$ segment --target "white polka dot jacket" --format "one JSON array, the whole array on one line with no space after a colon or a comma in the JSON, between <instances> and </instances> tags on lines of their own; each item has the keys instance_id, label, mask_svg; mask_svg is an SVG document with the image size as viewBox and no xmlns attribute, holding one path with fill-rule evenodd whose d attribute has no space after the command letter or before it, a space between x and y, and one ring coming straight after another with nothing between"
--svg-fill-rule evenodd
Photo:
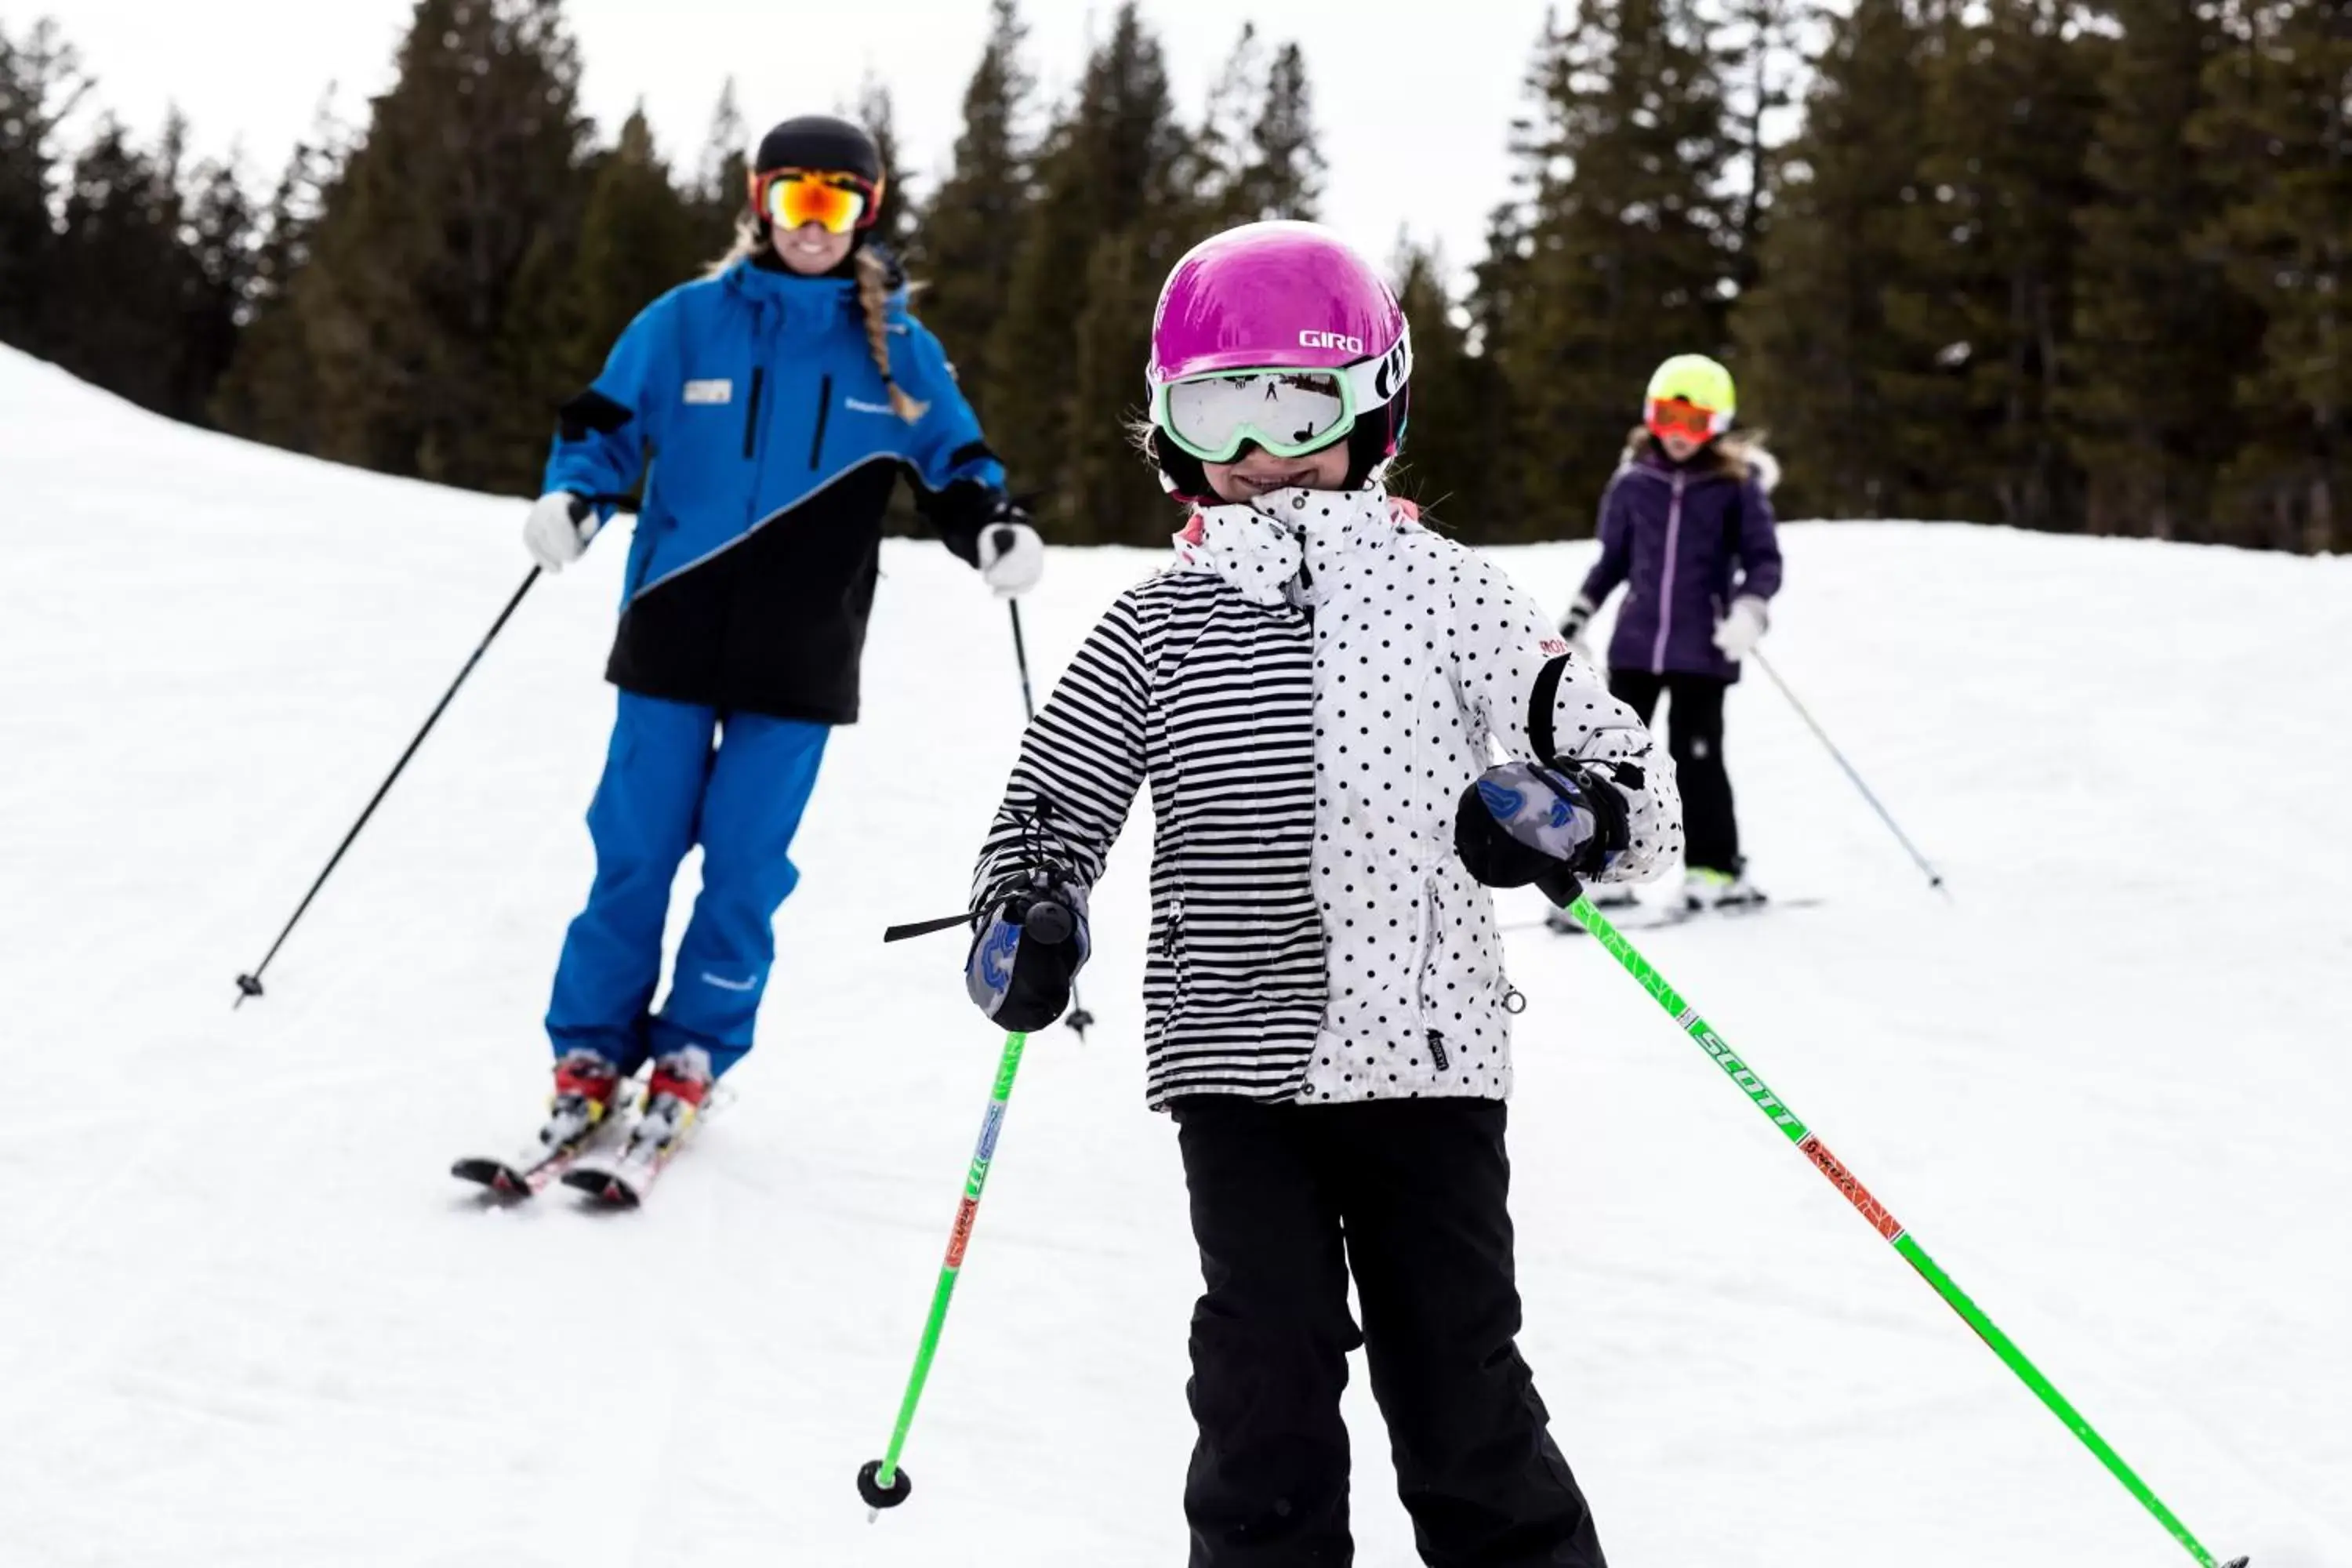
<instances>
[{"instance_id":1,"label":"white polka dot jacket","mask_svg":"<svg viewBox=\"0 0 2352 1568\"><path fill-rule=\"evenodd\" d=\"M1170 567L1119 596L1084 642L1025 739L976 870L976 898L989 903L1043 855L1091 887L1140 786L1149 779L1155 826L1146 994L1149 1102L1203 1092L1316 1103L1432 1096L1507 1098L1510 1089L1508 984L1488 891L1471 879L1452 852L1458 795L1496 756L1534 757L1531 703L1543 692L1558 758L1634 762L1643 784L1627 789L1630 846L1604 879L1640 880L1681 848L1680 803L1665 752L1586 664L1568 653L1547 617L1488 559L1423 527L1377 487L1353 492L1294 489L1195 512Z\"/></svg>"}]
</instances>

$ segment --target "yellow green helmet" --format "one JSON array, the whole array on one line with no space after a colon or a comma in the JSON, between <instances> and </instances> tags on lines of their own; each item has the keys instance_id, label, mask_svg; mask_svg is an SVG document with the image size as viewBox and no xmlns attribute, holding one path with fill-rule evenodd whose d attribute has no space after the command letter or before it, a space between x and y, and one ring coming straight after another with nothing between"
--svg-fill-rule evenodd
<instances>
[{"instance_id":1,"label":"yellow green helmet","mask_svg":"<svg viewBox=\"0 0 2352 1568\"><path fill-rule=\"evenodd\" d=\"M1718 362L1702 354L1682 354L1665 360L1653 374L1646 390L1643 414L1644 423L1656 432L1662 417L1668 427L1702 439L1723 434L1732 425L1737 405L1735 384L1729 371ZM1694 411L1704 418L1693 418Z\"/></svg>"}]
</instances>

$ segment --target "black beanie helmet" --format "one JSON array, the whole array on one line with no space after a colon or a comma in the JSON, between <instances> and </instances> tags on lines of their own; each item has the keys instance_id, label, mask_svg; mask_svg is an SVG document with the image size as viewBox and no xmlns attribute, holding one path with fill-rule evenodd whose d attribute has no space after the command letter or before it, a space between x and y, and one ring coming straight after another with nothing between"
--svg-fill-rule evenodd
<instances>
[{"instance_id":1,"label":"black beanie helmet","mask_svg":"<svg viewBox=\"0 0 2352 1568\"><path fill-rule=\"evenodd\" d=\"M852 174L878 186L885 178L879 151L870 134L851 121L829 115L803 115L782 121L769 131L760 142L752 172L756 175L784 168Z\"/></svg>"}]
</instances>

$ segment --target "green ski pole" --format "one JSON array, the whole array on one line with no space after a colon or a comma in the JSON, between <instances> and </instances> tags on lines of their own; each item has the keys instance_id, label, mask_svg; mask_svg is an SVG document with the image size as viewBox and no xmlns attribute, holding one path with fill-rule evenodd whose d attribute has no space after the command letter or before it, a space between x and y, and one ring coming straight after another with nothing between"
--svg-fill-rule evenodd
<instances>
[{"instance_id":1,"label":"green ski pole","mask_svg":"<svg viewBox=\"0 0 2352 1568\"><path fill-rule=\"evenodd\" d=\"M2203 1568L2246 1568L2249 1559L2241 1555L2222 1566L2010 1338L1989 1318L1807 1125L1784 1104L1580 890L1568 911L1624 967L1732 1080L2003 1362Z\"/></svg>"},{"instance_id":2,"label":"green ski pole","mask_svg":"<svg viewBox=\"0 0 2352 1568\"><path fill-rule=\"evenodd\" d=\"M885 1456L862 1467L856 1479L859 1494L868 1506L870 1523L883 1509L902 1505L910 1492L910 1479L898 1465L933 1361L971 1236L1015 1078L1027 1042L1026 1033L1012 1032L1006 1037L992 1096L969 1171L919 1349Z\"/></svg>"}]
</instances>

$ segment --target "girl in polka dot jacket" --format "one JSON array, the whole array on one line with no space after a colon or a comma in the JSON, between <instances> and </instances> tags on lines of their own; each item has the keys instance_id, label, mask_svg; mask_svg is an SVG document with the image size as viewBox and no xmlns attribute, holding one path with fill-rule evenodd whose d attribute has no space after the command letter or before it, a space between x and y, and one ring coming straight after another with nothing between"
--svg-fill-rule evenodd
<instances>
[{"instance_id":1,"label":"girl in polka dot jacket","mask_svg":"<svg viewBox=\"0 0 2352 1568\"><path fill-rule=\"evenodd\" d=\"M1423 528L1378 482L1402 436L1411 353L1403 315L1375 270L1314 226L1264 223L1228 232L1188 254L1164 288L1153 338L1150 451L1171 491L1196 504L1171 565L1110 605L1030 729L979 863L968 989L1004 1027L1039 1028L1059 1015L1087 948L1084 900L1146 779L1156 821L1147 996L1148 1100L1174 1115L1207 1289L1193 1315L1192 1403L1200 1433L1184 1494L1194 1568L1348 1563L1348 1442L1339 1407L1349 1350L1363 1344L1423 1553L1430 1563L1596 1568L1603 1562L1593 1523L1519 1354L1504 1135L1513 996L1485 887L1535 882L1562 902L1577 879L1636 879L1680 848L1673 771L1638 719L1601 688L1534 605L1478 554ZM1078 914L1074 922L1024 920L1040 895ZM1363 1308L1360 1333L1347 1307L1350 1270Z\"/></svg>"}]
</instances>

